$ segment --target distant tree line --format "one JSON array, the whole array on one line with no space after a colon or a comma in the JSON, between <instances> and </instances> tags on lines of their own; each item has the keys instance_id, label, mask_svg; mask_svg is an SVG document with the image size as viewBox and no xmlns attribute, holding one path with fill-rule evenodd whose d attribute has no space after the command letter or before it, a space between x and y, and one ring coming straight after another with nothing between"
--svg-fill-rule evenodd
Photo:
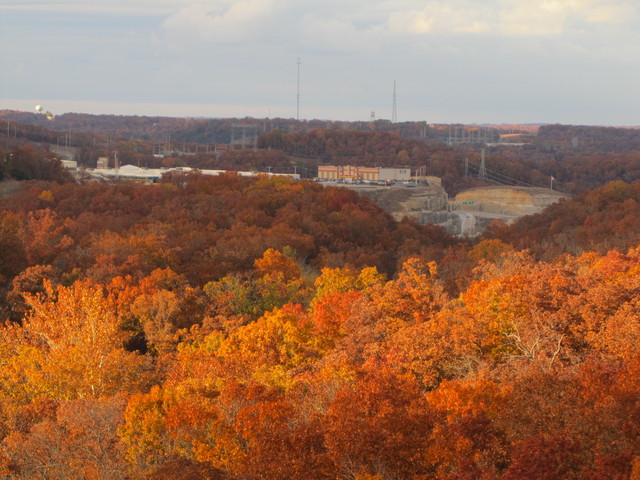
<instances>
[{"instance_id":1,"label":"distant tree line","mask_svg":"<svg viewBox=\"0 0 640 480\"><path fill-rule=\"evenodd\" d=\"M64 168L60 160L49 151L37 149L30 147L24 147L7 150L0 148L0 180L6 180L11 179L20 181L27 180L44 180L62 183L72 181L72 177L68 171Z\"/></svg>"}]
</instances>

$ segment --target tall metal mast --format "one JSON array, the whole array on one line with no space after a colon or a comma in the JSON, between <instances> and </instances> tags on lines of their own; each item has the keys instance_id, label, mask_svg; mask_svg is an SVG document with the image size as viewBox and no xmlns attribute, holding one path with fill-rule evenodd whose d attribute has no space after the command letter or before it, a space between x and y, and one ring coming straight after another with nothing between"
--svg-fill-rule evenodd
<instances>
[{"instance_id":1,"label":"tall metal mast","mask_svg":"<svg viewBox=\"0 0 640 480\"><path fill-rule=\"evenodd\" d=\"M300 114L300 66L301 64L300 59L298 56L297 63L297 115L296 117L299 122Z\"/></svg>"},{"instance_id":2,"label":"tall metal mast","mask_svg":"<svg viewBox=\"0 0 640 480\"><path fill-rule=\"evenodd\" d=\"M397 121L397 107L396 86L396 82L394 79L393 91L393 95L392 116L392 120L391 118L392 123L396 123Z\"/></svg>"}]
</instances>

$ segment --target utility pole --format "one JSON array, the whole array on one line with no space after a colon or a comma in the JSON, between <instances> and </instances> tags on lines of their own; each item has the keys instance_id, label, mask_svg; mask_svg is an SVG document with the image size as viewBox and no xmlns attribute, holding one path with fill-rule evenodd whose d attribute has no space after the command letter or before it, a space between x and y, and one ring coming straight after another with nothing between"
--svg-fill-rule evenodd
<instances>
[{"instance_id":1,"label":"utility pole","mask_svg":"<svg viewBox=\"0 0 640 480\"><path fill-rule=\"evenodd\" d=\"M118 153L116 150L114 153L114 168L116 183L119 179L119 163L117 155Z\"/></svg>"}]
</instances>

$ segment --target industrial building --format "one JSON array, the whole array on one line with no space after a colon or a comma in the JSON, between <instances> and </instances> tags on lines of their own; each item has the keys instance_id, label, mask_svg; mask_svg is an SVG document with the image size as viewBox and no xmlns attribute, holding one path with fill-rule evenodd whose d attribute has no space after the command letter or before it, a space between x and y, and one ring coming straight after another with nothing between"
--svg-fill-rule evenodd
<instances>
[{"instance_id":1,"label":"industrial building","mask_svg":"<svg viewBox=\"0 0 640 480\"><path fill-rule=\"evenodd\" d=\"M358 181L370 182L385 181L407 181L411 180L411 169L407 167L403 168L368 167L347 165L343 166L334 166L327 165L318 167L318 178L321 180L335 181L342 180L350 183Z\"/></svg>"},{"instance_id":2,"label":"industrial building","mask_svg":"<svg viewBox=\"0 0 640 480\"><path fill-rule=\"evenodd\" d=\"M193 172L197 172L204 175L210 175L217 176L228 172L224 170L193 169L189 167L163 168L154 169L146 168L142 168L132 165L127 165L117 168L107 168L99 166L99 168L93 169L87 169L85 172L94 177L111 180L150 184L159 182L164 174L172 172L182 172L186 173ZM301 179L299 174L274 173L268 172L255 172L237 171L236 174L240 176L251 177L260 175L271 176L286 176L297 180Z\"/></svg>"}]
</instances>

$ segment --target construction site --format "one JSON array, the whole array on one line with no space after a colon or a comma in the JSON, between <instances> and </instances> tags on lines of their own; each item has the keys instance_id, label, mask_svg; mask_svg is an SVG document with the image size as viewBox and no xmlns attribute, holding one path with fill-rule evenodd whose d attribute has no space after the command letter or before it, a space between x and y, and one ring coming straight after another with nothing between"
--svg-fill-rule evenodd
<instances>
[{"instance_id":1,"label":"construction site","mask_svg":"<svg viewBox=\"0 0 640 480\"><path fill-rule=\"evenodd\" d=\"M567 194L548 189L536 187L519 187L497 186L479 187L464 191L450 199L442 186L432 177L431 183L424 185L397 184L391 187L383 187L368 185L347 185L369 197L398 221L407 216L423 224L434 224L442 226L450 233L458 236L473 237L482 233L492 221L499 219L509 223L522 216L539 213L550 205L569 197Z\"/></svg>"}]
</instances>

